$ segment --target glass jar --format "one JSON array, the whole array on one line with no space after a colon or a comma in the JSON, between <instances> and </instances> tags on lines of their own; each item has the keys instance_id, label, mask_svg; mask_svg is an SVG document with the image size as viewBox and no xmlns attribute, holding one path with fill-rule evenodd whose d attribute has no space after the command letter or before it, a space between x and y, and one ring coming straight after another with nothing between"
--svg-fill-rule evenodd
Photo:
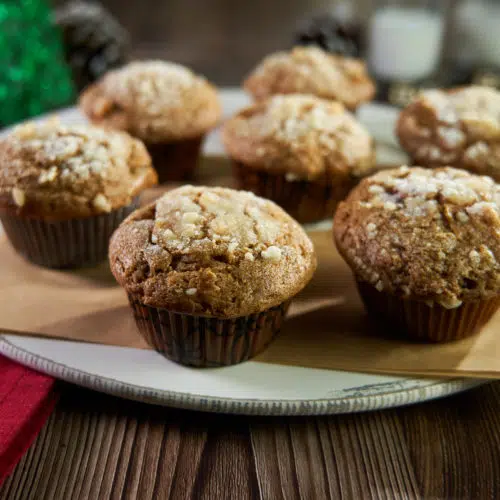
<instances>
[{"instance_id":1,"label":"glass jar","mask_svg":"<svg viewBox=\"0 0 500 500\"><path fill-rule=\"evenodd\" d=\"M376 0L374 10L369 22L368 33L368 61L372 72L379 79L385 81L404 81L409 82L421 80L429 77L436 69L440 60L446 23L444 1L436 0L425 1L417 0Z\"/></svg>"}]
</instances>

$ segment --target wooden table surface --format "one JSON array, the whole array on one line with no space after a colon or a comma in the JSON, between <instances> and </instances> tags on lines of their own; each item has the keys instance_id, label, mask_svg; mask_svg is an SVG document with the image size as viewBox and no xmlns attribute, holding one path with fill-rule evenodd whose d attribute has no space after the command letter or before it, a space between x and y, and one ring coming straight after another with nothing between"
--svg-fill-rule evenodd
<instances>
[{"instance_id":1,"label":"wooden table surface","mask_svg":"<svg viewBox=\"0 0 500 500\"><path fill-rule=\"evenodd\" d=\"M0 490L1 500L32 499L36 500L119 499L310 499L500 499L500 381L451 397L407 407L363 414L317 417L248 417L199 413L152 406L123 400L64 384L60 385L61 398L54 412L35 442Z\"/></svg>"}]
</instances>

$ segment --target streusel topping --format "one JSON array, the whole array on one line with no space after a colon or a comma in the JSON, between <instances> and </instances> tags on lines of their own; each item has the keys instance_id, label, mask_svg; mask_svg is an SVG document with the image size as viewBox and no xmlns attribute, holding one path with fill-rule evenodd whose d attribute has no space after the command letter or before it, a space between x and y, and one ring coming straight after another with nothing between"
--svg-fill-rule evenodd
<instances>
[{"instance_id":1,"label":"streusel topping","mask_svg":"<svg viewBox=\"0 0 500 500\"><path fill-rule=\"evenodd\" d=\"M472 132L476 123L481 122L486 126L491 125L498 135L500 124L500 93L493 88L477 86L471 86L453 91L433 90L424 91L421 96L426 106L432 109L440 121L447 124L455 124L459 121L463 121L465 125L470 127Z\"/></svg>"},{"instance_id":2,"label":"streusel topping","mask_svg":"<svg viewBox=\"0 0 500 500\"><path fill-rule=\"evenodd\" d=\"M220 105L215 88L202 77L195 74L187 68L180 65L163 61L143 61L131 63L119 69L109 72L98 82L83 93L80 100L82 108L92 121L125 130L146 141L154 143L195 137L204 133L216 125L221 113Z\"/></svg>"},{"instance_id":3,"label":"streusel topping","mask_svg":"<svg viewBox=\"0 0 500 500\"><path fill-rule=\"evenodd\" d=\"M296 47L289 52L277 52L266 57L249 76L244 83L245 89L251 93L257 101L276 94L303 93L340 101L349 108L354 108L363 102L370 100L375 92L375 86L367 73L365 64L361 60L346 58L331 54L317 47Z\"/></svg>"},{"instance_id":4,"label":"streusel topping","mask_svg":"<svg viewBox=\"0 0 500 500\"><path fill-rule=\"evenodd\" d=\"M294 175L296 179L330 179L341 174L357 176L364 175L373 168L375 157L374 142L363 126L359 124L351 113L347 112L342 104L308 95L292 94L273 96L267 100L244 109L226 123L223 130L223 139L226 147L232 158L243 163L247 166L271 171L275 173L285 173Z\"/></svg>"},{"instance_id":5,"label":"streusel topping","mask_svg":"<svg viewBox=\"0 0 500 500\"><path fill-rule=\"evenodd\" d=\"M401 113L397 129L401 144L417 161L427 165L435 166L453 164L475 172L493 176L496 180L500 180L500 92L486 87L473 86L450 91L432 90L424 92Z\"/></svg>"},{"instance_id":6,"label":"streusel topping","mask_svg":"<svg viewBox=\"0 0 500 500\"><path fill-rule=\"evenodd\" d=\"M460 306L464 300L475 300L500 294L500 186L490 178L473 175L461 170L450 168L427 169L402 167L398 169L381 172L363 181L340 206L335 217L334 230L337 246L360 279L367 281L378 289L440 304L451 308Z\"/></svg>"},{"instance_id":7,"label":"streusel topping","mask_svg":"<svg viewBox=\"0 0 500 500\"><path fill-rule=\"evenodd\" d=\"M314 251L311 242L299 224L273 203L246 192L222 188L184 186L166 194L152 205L135 213L124 222L113 238L110 247L110 256L113 272L120 284L146 304L181 311L218 316L237 316L255 313L282 302L299 291L311 277L315 267Z\"/></svg>"},{"instance_id":8,"label":"streusel topping","mask_svg":"<svg viewBox=\"0 0 500 500\"><path fill-rule=\"evenodd\" d=\"M156 174L143 144L125 133L108 131L92 126L63 126L53 122L48 122L38 125L30 123L16 128L13 133L0 143L0 199L4 207L16 207L19 212L32 215L62 217L85 216L100 213L105 213L130 203L141 190L156 183Z\"/></svg>"}]
</instances>

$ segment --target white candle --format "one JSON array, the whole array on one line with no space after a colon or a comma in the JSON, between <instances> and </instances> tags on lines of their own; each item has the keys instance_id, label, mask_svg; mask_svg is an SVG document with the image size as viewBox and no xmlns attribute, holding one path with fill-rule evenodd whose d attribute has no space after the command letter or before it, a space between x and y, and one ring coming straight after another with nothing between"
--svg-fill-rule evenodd
<instances>
[{"instance_id":1,"label":"white candle","mask_svg":"<svg viewBox=\"0 0 500 500\"><path fill-rule=\"evenodd\" d=\"M421 8L387 7L378 10L374 15L371 22L369 40L369 61L372 71L379 77L384 79L415 80L427 77L433 72L439 60L444 26L442 17L437 13Z\"/></svg>"}]
</instances>

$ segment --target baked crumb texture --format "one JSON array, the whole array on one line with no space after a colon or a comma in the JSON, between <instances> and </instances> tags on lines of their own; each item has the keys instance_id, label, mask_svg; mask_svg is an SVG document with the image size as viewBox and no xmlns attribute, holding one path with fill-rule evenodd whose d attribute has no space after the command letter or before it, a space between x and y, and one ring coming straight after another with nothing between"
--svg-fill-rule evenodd
<instances>
[{"instance_id":1,"label":"baked crumb texture","mask_svg":"<svg viewBox=\"0 0 500 500\"><path fill-rule=\"evenodd\" d=\"M0 208L31 216L63 218L82 217L106 213L129 204L143 189L156 184L156 174L152 167L149 156L143 144L125 133L108 131L92 126L77 126L65 127L53 122L47 122L40 125L30 123L17 128L10 136L0 142Z\"/></svg>"},{"instance_id":2,"label":"baked crumb texture","mask_svg":"<svg viewBox=\"0 0 500 500\"><path fill-rule=\"evenodd\" d=\"M371 100L375 93L375 86L368 74L365 65L361 60L348 58L331 54L317 47L296 47L288 52L277 52L266 57L254 70L244 82L244 87L257 100L261 100L275 94L283 94L298 93L309 94L328 99L340 101L352 110L362 103Z\"/></svg>"},{"instance_id":3,"label":"baked crumb texture","mask_svg":"<svg viewBox=\"0 0 500 500\"><path fill-rule=\"evenodd\" d=\"M451 168L430 169L402 167L398 169L381 172L362 181L339 207L334 220L334 234L337 246L358 278L373 285L376 289L427 302L431 305L435 302L447 308L458 308L463 302L495 297L500 293L500 186L490 178L473 175L462 170Z\"/></svg>"},{"instance_id":4,"label":"baked crumb texture","mask_svg":"<svg viewBox=\"0 0 500 500\"><path fill-rule=\"evenodd\" d=\"M496 181L500 181L500 92L486 87L472 86L450 91L430 90L423 93L401 113L397 126L397 132L401 145L410 155L416 164L428 166L442 166L451 165L469 170L479 174L492 176Z\"/></svg>"},{"instance_id":5,"label":"baked crumb texture","mask_svg":"<svg viewBox=\"0 0 500 500\"><path fill-rule=\"evenodd\" d=\"M311 95L292 94L274 96L265 101L253 105L241 111L226 123L223 130L223 140L228 153L232 158L248 167L277 174L286 174L286 179L291 182L300 180L319 181L330 184L346 177L356 177L365 175L372 169L375 162L375 151L374 142L365 128L338 102L324 100Z\"/></svg>"},{"instance_id":6,"label":"baked crumb texture","mask_svg":"<svg viewBox=\"0 0 500 500\"><path fill-rule=\"evenodd\" d=\"M110 261L112 270L118 282L131 294L143 304L172 311L223 318L237 317L257 313L282 303L298 293L310 279L316 266L313 245L299 224L272 202L255 196L251 193L222 188L184 186L168 193L154 203L133 213L115 233L110 244Z\"/></svg>"},{"instance_id":7,"label":"baked crumb texture","mask_svg":"<svg viewBox=\"0 0 500 500\"><path fill-rule=\"evenodd\" d=\"M108 72L102 79L88 88L80 97L80 106L92 122L127 131L133 135L151 143L172 142L201 136L216 125L221 116L221 107L215 87L202 77L195 74L189 69L177 64L161 61L143 61L131 63L119 69Z\"/></svg>"}]
</instances>

